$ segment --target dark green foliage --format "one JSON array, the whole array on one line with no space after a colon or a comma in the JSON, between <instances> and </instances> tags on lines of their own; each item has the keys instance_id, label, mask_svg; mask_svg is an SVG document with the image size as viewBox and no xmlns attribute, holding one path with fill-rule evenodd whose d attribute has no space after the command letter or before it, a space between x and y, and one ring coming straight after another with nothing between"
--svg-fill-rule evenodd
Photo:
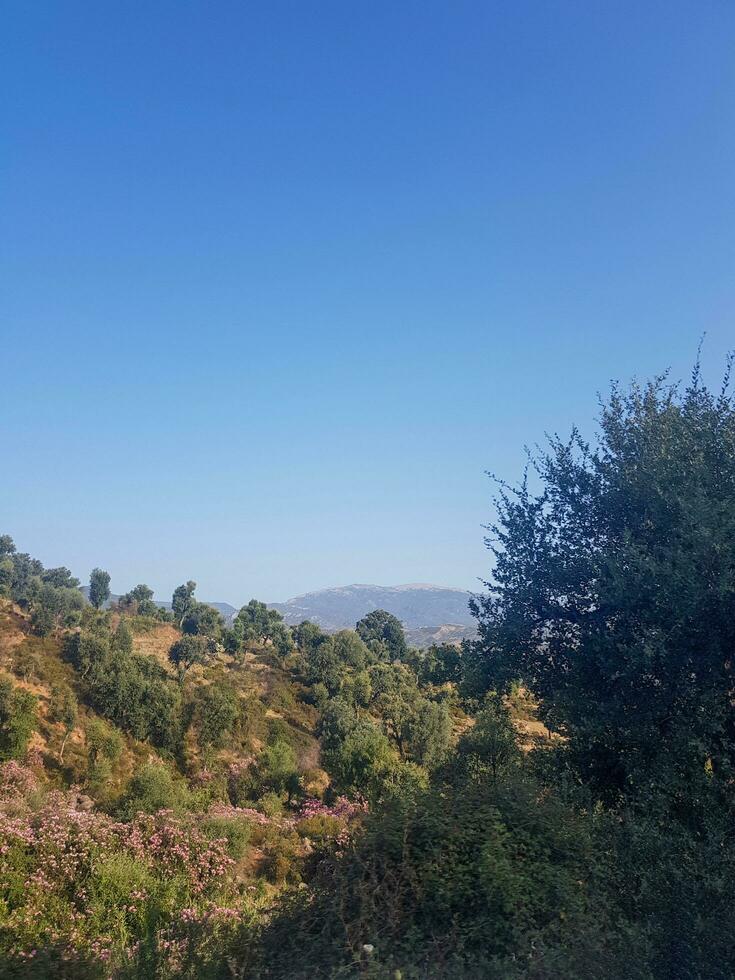
<instances>
[{"instance_id":1,"label":"dark green foliage","mask_svg":"<svg viewBox=\"0 0 735 980\"><path fill-rule=\"evenodd\" d=\"M239 643L272 644L281 656L287 655L293 648L293 641L290 630L283 621L282 616L276 610L268 609L264 603L252 599L248 604L240 609L233 625L233 630Z\"/></svg>"},{"instance_id":2,"label":"dark green foliage","mask_svg":"<svg viewBox=\"0 0 735 980\"><path fill-rule=\"evenodd\" d=\"M325 635L310 623L306 622L297 627L299 648L304 656L304 677L310 685L322 684L330 694L336 694L354 671L363 671L368 662L373 662L375 658L371 651L354 631L342 630L330 636Z\"/></svg>"},{"instance_id":3,"label":"dark green foliage","mask_svg":"<svg viewBox=\"0 0 735 980\"><path fill-rule=\"evenodd\" d=\"M339 792L362 793L376 799L381 795L385 784L391 777L399 762L398 755L388 739L375 722L367 718L361 718L350 703L342 698L338 698L328 704L323 714L321 734L323 764L334 780L335 787Z\"/></svg>"},{"instance_id":4,"label":"dark green foliage","mask_svg":"<svg viewBox=\"0 0 735 980\"><path fill-rule=\"evenodd\" d=\"M156 616L159 610L159 608L153 600L153 591L146 584L140 584L122 597L120 601L120 606L133 615L148 616Z\"/></svg>"},{"instance_id":5,"label":"dark green foliage","mask_svg":"<svg viewBox=\"0 0 735 980\"><path fill-rule=\"evenodd\" d=\"M491 699L485 708L478 713L475 724L459 743L456 765L472 768L473 777L488 779L494 783L519 763L520 755L516 732L506 710L499 701Z\"/></svg>"},{"instance_id":6,"label":"dark green foliage","mask_svg":"<svg viewBox=\"0 0 735 980\"><path fill-rule=\"evenodd\" d=\"M377 609L370 612L356 624L356 632L373 653L380 659L400 660L404 659L407 653L407 648L402 624L396 617L384 610Z\"/></svg>"},{"instance_id":7,"label":"dark green foliage","mask_svg":"<svg viewBox=\"0 0 735 980\"><path fill-rule=\"evenodd\" d=\"M185 634L171 646L168 657L171 663L178 668L182 676L195 664L205 664L209 654L207 641L204 637Z\"/></svg>"},{"instance_id":8,"label":"dark green foliage","mask_svg":"<svg viewBox=\"0 0 735 980\"><path fill-rule=\"evenodd\" d=\"M293 639L296 646L300 652L308 656L322 643L327 640L327 636L316 623L306 620L297 625L293 630Z\"/></svg>"},{"instance_id":9,"label":"dark green foliage","mask_svg":"<svg viewBox=\"0 0 735 980\"><path fill-rule=\"evenodd\" d=\"M91 670L101 668L110 655L110 645L109 638L104 634L83 631L78 633L74 633L67 637L65 643L65 655L79 673L82 679L86 678Z\"/></svg>"},{"instance_id":10,"label":"dark green foliage","mask_svg":"<svg viewBox=\"0 0 735 980\"><path fill-rule=\"evenodd\" d=\"M196 603L193 595L197 584L190 579L187 583L179 586L175 589L172 598L172 613L176 622L181 626L186 617L191 611Z\"/></svg>"},{"instance_id":11,"label":"dark green foliage","mask_svg":"<svg viewBox=\"0 0 735 980\"><path fill-rule=\"evenodd\" d=\"M8 677L0 677L0 761L16 760L24 758L31 736L37 727L37 700L34 695L20 687L16 687Z\"/></svg>"},{"instance_id":12,"label":"dark green foliage","mask_svg":"<svg viewBox=\"0 0 735 980\"><path fill-rule=\"evenodd\" d=\"M487 781L479 768L448 769L434 785L408 802L395 797L368 821L367 831L343 856L324 861L308 891L297 894L265 933L261 976L312 977L360 976L430 978L579 978L647 978L645 963L637 963L645 944L626 950L624 937L599 916L606 908L605 898L597 893L596 860L590 825L553 795L542 795L533 780L516 766L501 782Z\"/></svg>"},{"instance_id":13,"label":"dark green foliage","mask_svg":"<svg viewBox=\"0 0 735 980\"><path fill-rule=\"evenodd\" d=\"M178 811L185 809L190 803L190 796L185 784L181 778L174 775L168 767L158 762L152 762L146 764L133 775L119 808L121 817L131 819L137 812L154 813L162 809Z\"/></svg>"},{"instance_id":14,"label":"dark green foliage","mask_svg":"<svg viewBox=\"0 0 735 980\"><path fill-rule=\"evenodd\" d=\"M330 641L325 641L308 649L304 673L306 680L309 684L322 684L327 690L330 695L338 692L342 683L344 669L338 658L333 645Z\"/></svg>"},{"instance_id":15,"label":"dark green foliage","mask_svg":"<svg viewBox=\"0 0 735 980\"><path fill-rule=\"evenodd\" d=\"M84 606L84 599L82 594L76 587L52 584L41 579L30 598L31 614L31 621L35 634L42 636L47 636L63 627L72 625L79 621L81 612ZM55 571L68 571L64 569Z\"/></svg>"},{"instance_id":16,"label":"dark green foliage","mask_svg":"<svg viewBox=\"0 0 735 980\"><path fill-rule=\"evenodd\" d=\"M366 665L375 659L370 650L356 632L351 630L341 630L330 637L328 641L332 646L334 653L341 664L359 670L364 669Z\"/></svg>"},{"instance_id":17,"label":"dark green foliage","mask_svg":"<svg viewBox=\"0 0 735 980\"><path fill-rule=\"evenodd\" d=\"M546 724L567 736L567 753L582 778L590 781L606 799L654 791L678 798L677 806L696 806L718 786L724 791L735 774L735 673L732 669L735 625L735 413L729 396L708 393L696 375L685 392L657 382L622 393L615 389L602 411L600 442L591 448L575 430L568 442L553 438L549 450L533 461L541 487L535 492L529 482L502 490L491 546L497 560L488 596L477 602L481 637L469 657L466 688L471 694L521 679L539 700Z\"/></svg>"},{"instance_id":18,"label":"dark green foliage","mask_svg":"<svg viewBox=\"0 0 735 980\"><path fill-rule=\"evenodd\" d=\"M178 747L181 735L180 689L153 658L131 654L115 645L120 641L117 632L112 639L103 632L83 632L69 636L66 646L66 655L79 672L86 701L104 716L136 738L149 741L155 745L173 751Z\"/></svg>"},{"instance_id":19,"label":"dark green foliage","mask_svg":"<svg viewBox=\"0 0 735 980\"><path fill-rule=\"evenodd\" d=\"M218 642L222 635L224 624L222 617L218 610L206 604L196 602L191 605L181 623L181 629L186 634L202 636Z\"/></svg>"},{"instance_id":20,"label":"dark green foliage","mask_svg":"<svg viewBox=\"0 0 735 980\"><path fill-rule=\"evenodd\" d=\"M80 583L78 579L72 576L68 568L62 566L57 568L47 569L42 573L41 578L44 583L60 589L78 589Z\"/></svg>"},{"instance_id":21,"label":"dark green foliage","mask_svg":"<svg viewBox=\"0 0 735 980\"><path fill-rule=\"evenodd\" d=\"M100 609L106 603L110 596L110 574L96 567L91 573L90 577L89 592L89 601L95 608Z\"/></svg>"},{"instance_id":22,"label":"dark green foliage","mask_svg":"<svg viewBox=\"0 0 735 980\"><path fill-rule=\"evenodd\" d=\"M0 559L10 558L16 551L16 547L11 536L6 534L0 535Z\"/></svg>"},{"instance_id":23,"label":"dark green foliage","mask_svg":"<svg viewBox=\"0 0 735 980\"><path fill-rule=\"evenodd\" d=\"M28 608L41 584L41 576L44 570L42 563L27 554L17 552L13 545L12 550L6 551L3 575L4 579L7 583L5 587L7 594L24 609Z\"/></svg>"},{"instance_id":24,"label":"dark green foliage","mask_svg":"<svg viewBox=\"0 0 735 980\"><path fill-rule=\"evenodd\" d=\"M433 768L445 759L449 748L452 728L450 715L445 705L423 699L418 703L408 727L408 755L417 763L429 769Z\"/></svg>"},{"instance_id":25,"label":"dark green foliage","mask_svg":"<svg viewBox=\"0 0 735 980\"><path fill-rule=\"evenodd\" d=\"M416 659L415 664L418 675L422 683L440 686L449 683L459 683L462 678L462 647L452 644L434 645L423 651L416 651L419 655Z\"/></svg>"},{"instance_id":26,"label":"dark green foliage","mask_svg":"<svg viewBox=\"0 0 735 980\"><path fill-rule=\"evenodd\" d=\"M221 747L227 743L240 716L239 698L233 688L210 684L197 692L196 713L198 724L198 742L203 747L210 746Z\"/></svg>"}]
</instances>

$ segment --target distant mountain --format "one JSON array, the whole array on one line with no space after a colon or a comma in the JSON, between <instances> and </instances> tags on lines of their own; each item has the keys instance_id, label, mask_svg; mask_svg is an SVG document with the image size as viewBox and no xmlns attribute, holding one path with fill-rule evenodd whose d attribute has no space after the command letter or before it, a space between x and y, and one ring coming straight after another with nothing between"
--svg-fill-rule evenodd
<instances>
[{"instance_id":1,"label":"distant mountain","mask_svg":"<svg viewBox=\"0 0 735 980\"><path fill-rule=\"evenodd\" d=\"M474 631L475 621L468 608L470 594L462 590L422 584L413 584L390 587L356 584L342 587L325 589L292 598L284 603L270 603L270 607L279 611L289 625L294 625L308 618L328 631L354 627L357 621L374 609L384 609L397 617L408 631L431 627L435 629L450 624L466 636Z\"/></svg>"}]
</instances>

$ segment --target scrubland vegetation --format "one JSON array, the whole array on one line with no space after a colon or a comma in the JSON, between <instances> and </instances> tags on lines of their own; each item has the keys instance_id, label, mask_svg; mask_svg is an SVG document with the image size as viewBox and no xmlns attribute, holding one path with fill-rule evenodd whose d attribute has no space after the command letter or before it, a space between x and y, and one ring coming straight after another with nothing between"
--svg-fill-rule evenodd
<instances>
[{"instance_id":1,"label":"scrubland vegetation","mask_svg":"<svg viewBox=\"0 0 735 980\"><path fill-rule=\"evenodd\" d=\"M479 640L418 651L407 646L400 622L377 609L350 629L327 636L310 621L290 630L277 612L252 599L230 624L197 597L193 580L176 589L168 612L141 583L109 608L110 578L101 568L92 573L87 601L67 568L48 569L0 536L0 975L21 977L464 978L725 979L735 974L735 846L733 842L735 739L735 413L726 389L713 395L696 374L683 391L662 381L612 394L602 409L599 440L590 445L576 432L533 456L520 486L500 484L497 515L487 541L496 558L485 590L475 601Z\"/></svg>"}]
</instances>

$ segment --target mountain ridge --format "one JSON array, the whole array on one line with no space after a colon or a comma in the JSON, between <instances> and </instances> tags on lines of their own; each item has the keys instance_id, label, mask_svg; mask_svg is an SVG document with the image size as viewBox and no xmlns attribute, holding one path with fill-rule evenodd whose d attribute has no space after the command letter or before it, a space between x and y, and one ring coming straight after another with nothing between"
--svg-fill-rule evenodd
<instances>
[{"instance_id":1,"label":"mountain ridge","mask_svg":"<svg viewBox=\"0 0 735 980\"><path fill-rule=\"evenodd\" d=\"M278 610L290 626L307 619L316 623L325 630L352 629L358 620L374 609L384 609L397 617L408 631L451 625L468 633L474 631L475 621L469 610L470 592L461 589L420 583L386 586L357 583L347 586L340 586L308 592L281 603L268 603L269 607Z\"/></svg>"}]
</instances>

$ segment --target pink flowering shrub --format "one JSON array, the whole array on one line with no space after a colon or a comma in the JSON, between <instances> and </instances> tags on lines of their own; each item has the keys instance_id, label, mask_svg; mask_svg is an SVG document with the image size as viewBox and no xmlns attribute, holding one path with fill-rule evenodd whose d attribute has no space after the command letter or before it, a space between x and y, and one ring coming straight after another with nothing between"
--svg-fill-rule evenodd
<instances>
[{"instance_id":1,"label":"pink flowering shrub","mask_svg":"<svg viewBox=\"0 0 735 980\"><path fill-rule=\"evenodd\" d=\"M94 809L90 799L75 790L49 790L30 766L10 761L0 765L0 960L12 964L20 976L68 975L107 978L117 976L200 976L209 957L240 956L258 903L268 901L267 885L298 887L306 860L317 856L312 841L333 841L338 848L348 841L353 824L367 809L366 802L340 797L330 805L311 798L289 814L270 815L252 807L214 801L200 814L162 810L152 814L139 812L126 823ZM227 779L248 778L249 760L232 767ZM256 867L261 878L257 887L242 878L242 867ZM251 853L257 856L240 864Z\"/></svg>"},{"instance_id":2,"label":"pink flowering shrub","mask_svg":"<svg viewBox=\"0 0 735 980\"><path fill-rule=\"evenodd\" d=\"M148 949L158 935L165 944L173 923L183 920L189 933L195 924L211 920L241 923L242 910L226 836L208 834L206 820L190 815L179 817L168 811L138 815L127 824L80 804L85 798L74 792L42 792L33 773L14 762L0 765L0 958L17 963L46 962L50 950L61 949L64 956L104 965L130 958L137 943ZM174 957L174 947L161 947L156 954Z\"/></svg>"},{"instance_id":3,"label":"pink flowering shrub","mask_svg":"<svg viewBox=\"0 0 735 980\"><path fill-rule=\"evenodd\" d=\"M319 816L331 817L341 820L349 820L368 811L367 801L360 796L355 800L351 800L344 796L339 796L332 805L328 805L316 799L308 799L304 801L299 810L299 819L307 819Z\"/></svg>"},{"instance_id":4,"label":"pink flowering shrub","mask_svg":"<svg viewBox=\"0 0 735 980\"><path fill-rule=\"evenodd\" d=\"M354 819L367 811L367 803L361 799L353 801L341 796L331 806L316 799L308 799L300 806L296 828L301 837L320 842L335 841L339 842L345 839L345 835L349 833L348 826Z\"/></svg>"}]
</instances>

